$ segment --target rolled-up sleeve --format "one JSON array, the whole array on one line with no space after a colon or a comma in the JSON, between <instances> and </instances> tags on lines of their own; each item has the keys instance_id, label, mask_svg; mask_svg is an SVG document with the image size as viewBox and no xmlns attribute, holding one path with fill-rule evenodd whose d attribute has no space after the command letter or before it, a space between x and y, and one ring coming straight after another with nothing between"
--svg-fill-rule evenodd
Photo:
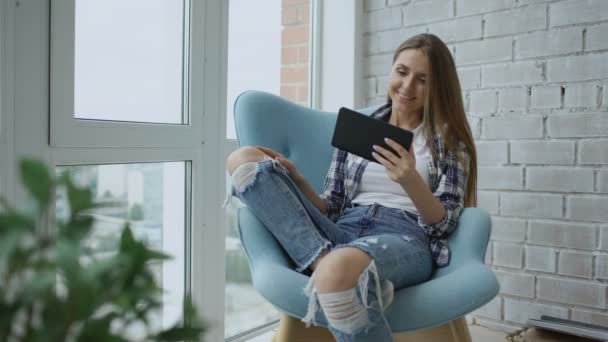
<instances>
[{"instance_id":1,"label":"rolled-up sleeve","mask_svg":"<svg viewBox=\"0 0 608 342\"><path fill-rule=\"evenodd\" d=\"M439 184L433 195L443 204L445 211L444 217L438 222L431 224L425 224L419 215L418 222L428 236L436 238L444 238L456 228L460 214L464 206L464 198L467 185L470 162L470 157L462 144L459 149L463 160L459 161L457 157L451 153L446 153L444 171L439 181Z\"/></svg>"},{"instance_id":2,"label":"rolled-up sleeve","mask_svg":"<svg viewBox=\"0 0 608 342\"><path fill-rule=\"evenodd\" d=\"M347 153L338 149L334 149L331 163L325 179L323 193L319 196L324 200L327 210L326 214L331 220L335 220L339 217L345 198L345 191L344 186L345 170Z\"/></svg>"}]
</instances>

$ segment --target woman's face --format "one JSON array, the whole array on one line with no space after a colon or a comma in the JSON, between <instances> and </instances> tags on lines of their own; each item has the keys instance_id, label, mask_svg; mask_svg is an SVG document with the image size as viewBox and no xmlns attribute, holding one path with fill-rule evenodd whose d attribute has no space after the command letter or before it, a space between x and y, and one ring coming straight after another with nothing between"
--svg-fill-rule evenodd
<instances>
[{"instance_id":1,"label":"woman's face","mask_svg":"<svg viewBox=\"0 0 608 342\"><path fill-rule=\"evenodd\" d=\"M399 54L392 67L389 80L388 93L392 101L392 105L393 113L410 114L421 114L424 106L426 91L426 83L428 75L428 60L425 54L421 50L415 49L406 49Z\"/></svg>"}]
</instances>

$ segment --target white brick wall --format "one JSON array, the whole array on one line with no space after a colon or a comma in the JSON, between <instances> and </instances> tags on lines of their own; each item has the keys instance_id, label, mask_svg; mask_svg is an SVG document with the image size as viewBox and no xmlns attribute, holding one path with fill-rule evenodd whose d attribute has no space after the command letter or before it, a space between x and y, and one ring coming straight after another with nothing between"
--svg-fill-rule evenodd
<instances>
[{"instance_id":1,"label":"white brick wall","mask_svg":"<svg viewBox=\"0 0 608 342\"><path fill-rule=\"evenodd\" d=\"M476 321L503 329L523 324L529 318L545 314L608 326L607 297L608 275L608 40L608 0L366 0L366 16L387 16L389 22L371 24L371 18L366 19L364 74L368 104L376 103L384 97L392 52L404 39L420 32L434 33L444 40L454 54L469 120L474 132L478 158L478 204L491 213L493 228L485 260L496 271L502 290L497 298L473 314ZM393 16L402 18L401 26L397 26Z\"/></svg>"},{"instance_id":2,"label":"white brick wall","mask_svg":"<svg viewBox=\"0 0 608 342\"><path fill-rule=\"evenodd\" d=\"M532 246L526 246L525 253L525 266L526 270L537 271L552 273L556 273L556 253L555 249L546 247Z\"/></svg>"},{"instance_id":3,"label":"white brick wall","mask_svg":"<svg viewBox=\"0 0 608 342\"><path fill-rule=\"evenodd\" d=\"M600 102L600 88L599 84L591 83L583 83L579 84L575 84L567 85L565 88L564 107L568 108L577 107L582 107L595 108L599 106Z\"/></svg>"},{"instance_id":4,"label":"white brick wall","mask_svg":"<svg viewBox=\"0 0 608 342\"><path fill-rule=\"evenodd\" d=\"M534 303L527 301L505 298L505 319L509 321L525 324L529 318L540 319L540 315L548 315L560 318L568 318L568 309L565 307L561 307L553 305L549 305Z\"/></svg>"}]
</instances>

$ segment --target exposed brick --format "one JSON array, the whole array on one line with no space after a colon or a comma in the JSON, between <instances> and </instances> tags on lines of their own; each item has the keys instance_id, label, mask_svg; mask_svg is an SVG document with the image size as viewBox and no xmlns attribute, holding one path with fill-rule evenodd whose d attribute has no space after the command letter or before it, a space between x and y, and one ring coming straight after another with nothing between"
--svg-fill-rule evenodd
<instances>
[{"instance_id":1,"label":"exposed brick","mask_svg":"<svg viewBox=\"0 0 608 342\"><path fill-rule=\"evenodd\" d=\"M497 94L496 90L484 90L480 91L471 91L470 96L469 111L475 113L492 113L496 112L497 102Z\"/></svg>"},{"instance_id":2,"label":"exposed brick","mask_svg":"<svg viewBox=\"0 0 608 342\"><path fill-rule=\"evenodd\" d=\"M532 87L531 94L531 108L538 109L542 109L559 108L561 105L561 87L557 86L539 86L535 87Z\"/></svg>"},{"instance_id":3,"label":"exposed brick","mask_svg":"<svg viewBox=\"0 0 608 342\"><path fill-rule=\"evenodd\" d=\"M298 86L297 89L297 101L302 102L307 102L308 100L308 86L306 85L302 86Z\"/></svg>"},{"instance_id":4,"label":"exposed brick","mask_svg":"<svg viewBox=\"0 0 608 342\"><path fill-rule=\"evenodd\" d=\"M301 63L308 63L309 55L309 50L308 46L302 46L298 48L298 62Z\"/></svg>"},{"instance_id":5,"label":"exposed brick","mask_svg":"<svg viewBox=\"0 0 608 342\"><path fill-rule=\"evenodd\" d=\"M297 8L294 6L290 6L286 7L282 7L282 25L290 25L294 24L298 22L297 15Z\"/></svg>"},{"instance_id":6,"label":"exposed brick","mask_svg":"<svg viewBox=\"0 0 608 342\"><path fill-rule=\"evenodd\" d=\"M567 218L585 221L608 222L608 196L601 196L597 195L593 196L587 195L573 195L567 197L567 212L566 216Z\"/></svg>"},{"instance_id":7,"label":"exposed brick","mask_svg":"<svg viewBox=\"0 0 608 342\"><path fill-rule=\"evenodd\" d=\"M502 302L502 298L498 296L492 300L488 303L480 308L474 311L474 314L493 319L497 320L501 320Z\"/></svg>"},{"instance_id":8,"label":"exposed brick","mask_svg":"<svg viewBox=\"0 0 608 342\"><path fill-rule=\"evenodd\" d=\"M526 221L522 219L501 217L496 216L492 216L492 222L491 239L501 241L522 242L525 240L526 232Z\"/></svg>"},{"instance_id":9,"label":"exposed brick","mask_svg":"<svg viewBox=\"0 0 608 342\"><path fill-rule=\"evenodd\" d=\"M605 113L593 113L589 114L575 114L553 115L549 116L547 123L547 132L550 137L583 137L604 136L608 136L608 115Z\"/></svg>"},{"instance_id":10,"label":"exposed brick","mask_svg":"<svg viewBox=\"0 0 608 342\"><path fill-rule=\"evenodd\" d=\"M509 61L512 59L512 37L504 37L506 38L491 39L487 39L479 41L475 41L456 44L456 63L459 65L476 64L492 62Z\"/></svg>"},{"instance_id":11,"label":"exposed brick","mask_svg":"<svg viewBox=\"0 0 608 342\"><path fill-rule=\"evenodd\" d=\"M550 82L569 82L602 79L608 78L608 64L606 61L608 54L603 53L589 55L562 57L549 60L547 66L547 77Z\"/></svg>"},{"instance_id":12,"label":"exposed brick","mask_svg":"<svg viewBox=\"0 0 608 342\"><path fill-rule=\"evenodd\" d=\"M594 26L587 28L586 41L586 50L588 51L608 49L608 41L606 38L608 35L608 24L603 24L601 25Z\"/></svg>"},{"instance_id":13,"label":"exposed brick","mask_svg":"<svg viewBox=\"0 0 608 342\"><path fill-rule=\"evenodd\" d=\"M478 165L502 165L508 163L508 143L505 141L476 141Z\"/></svg>"},{"instance_id":14,"label":"exposed brick","mask_svg":"<svg viewBox=\"0 0 608 342\"><path fill-rule=\"evenodd\" d=\"M294 27L288 26L284 27L281 33L282 37L282 46L297 44L308 43L308 38L309 28L307 24L302 26L292 26Z\"/></svg>"},{"instance_id":15,"label":"exposed brick","mask_svg":"<svg viewBox=\"0 0 608 342\"><path fill-rule=\"evenodd\" d=\"M485 36L488 37L502 35L508 35L518 33L544 29L546 28L547 18L545 5L536 5L523 8L520 8L508 11L493 13L485 15Z\"/></svg>"},{"instance_id":16,"label":"exposed brick","mask_svg":"<svg viewBox=\"0 0 608 342\"><path fill-rule=\"evenodd\" d=\"M542 63L533 61L523 62L495 65L482 66L482 85L485 87L515 85L538 83L543 81L543 72Z\"/></svg>"},{"instance_id":17,"label":"exposed brick","mask_svg":"<svg viewBox=\"0 0 608 342\"><path fill-rule=\"evenodd\" d=\"M467 0L465 1L457 1L456 13L458 16L462 16L481 13L485 13L493 11L501 10L510 8L515 7L515 0L496 0L492 1L482 0Z\"/></svg>"},{"instance_id":18,"label":"exposed brick","mask_svg":"<svg viewBox=\"0 0 608 342\"><path fill-rule=\"evenodd\" d=\"M537 295L539 299L567 304L589 306L599 308L604 308L606 303L606 285L584 281L573 280L562 278L557 278L538 276L538 291Z\"/></svg>"},{"instance_id":19,"label":"exposed brick","mask_svg":"<svg viewBox=\"0 0 608 342\"><path fill-rule=\"evenodd\" d=\"M470 89L479 88L481 84L481 69L477 67L471 68L458 68L458 75L460 83L462 89Z\"/></svg>"},{"instance_id":20,"label":"exposed brick","mask_svg":"<svg viewBox=\"0 0 608 342\"><path fill-rule=\"evenodd\" d=\"M599 105L599 99L598 95L599 91L599 85L592 83L586 83L582 84L573 84L565 86L564 106L568 108L575 107L585 107L594 108Z\"/></svg>"},{"instance_id":21,"label":"exposed brick","mask_svg":"<svg viewBox=\"0 0 608 342\"><path fill-rule=\"evenodd\" d=\"M476 16L474 17L466 17L433 24L429 25L428 28L429 33L435 34L443 41L446 43L465 40L481 38L482 36L482 16Z\"/></svg>"},{"instance_id":22,"label":"exposed brick","mask_svg":"<svg viewBox=\"0 0 608 342\"><path fill-rule=\"evenodd\" d=\"M518 139L543 138L543 120L541 116L525 116L527 117L515 118L484 118L482 122L482 137L486 139Z\"/></svg>"},{"instance_id":23,"label":"exposed brick","mask_svg":"<svg viewBox=\"0 0 608 342\"><path fill-rule=\"evenodd\" d=\"M523 188L523 168L516 166L502 166L498 167L479 167L478 178L478 189L504 189L508 190L510 189L519 190Z\"/></svg>"},{"instance_id":24,"label":"exposed brick","mask_svg":"<svg viewBox=\"0 0 608 342\"><path fill-rule=\"evenodd\" d=\"M491 214L498 214L499 208L499 196L497 192L485 191L478 191L478 207L482 208L486 210Z\"/></svg>"},{"instance_id":25,"label":"exposed brick","mask_svg":"<svg viewBox=\"0 0 608 342\"><path fill-rule=\"evenodd\" d=\"M570 192L593 192L594 185L593 182L593 169L571 168L541 167L528 167L526 170L526 180L527 188L531 190Z\"/></svg>"},{"instance_id":26,"label":"exposed brick","mask_svg":"<svg viewBox=\"0 0 608 342\"><path fill-rule=\"evenodd\" d=\"M608 255L606 254L596 255L596 278L601 279L608 280Z\"/></svg>"},{"instance_id":27,"label":"exposed brick","mask_svg":"<svg viewBox=\"0 0 608 342\"><path fill-rule=\"evenodd\" d=\"M452 0L428 0L426 1L414 1L404 8L404 26L410 26L422 23L428 23L434 21L451 17L453 10Z\"/></svg>"},{"instance_id":28,"label":"exposed brick","mask_svg":"<svg viewBox=\"0 0 608 342\"><path fill-rule=\"evenodd\" d=\"M576 252L572 251L561 251L559 254L559 262L558 271L560 274L588 278L592 277L593 270L592 266L593 262L593 255L589 253Z\"/></svg>"},{"instance_id":29,"label":"exposed brick","mask_svg":"<svg viewBox=\"0 0 608 342\"><path fill-rule=\"evenodd\" d=\"M556 251L552 248L532 246L526 246L525 251L525 270L539 271L551 273L556 273Z\"/></svg>"},{"instance_id":30,"label":"exposed brick","mask_svg":"<svg viewBox=\"0 0 608 342\"><path fill-rule=\"evenodd\" d=\"M364 15L366 22L366 32L374 31L378 31L397 28L401 27L402 19L402 14L400 9L396 8L388 8L382 10L371 12Z\"/></svg>"},{"instance_id":31,"label":"exposed brick","mask_svg":"<svg viewBox=\"0 0 608 342\"><path fill-rule=\"evenodd\" d=\"M522 111L526 109L527 89L525 88L506 88L500 90L499 95L499 103L498 101L499 112L508 111Z\"/></svg>"},{"instance_id":32,"label":"exposed brick","mask_svg":"<svg viewBox=\"0 0 608 342\"><path fill-rule=\"evenodd\" d=\"M280 96L293 101L296 101L297 86L293 86L283 85L280 88Z\"/></svg>"},{"instance_id":33,"label":"exposed brick","mask_svg":"<svg viewBox=\"0 0 608 342\"><path fill-rule=\"evenodd\" d=\"M578 27L558 30L533 32L529 34L523 35L517 39L515 53L516 58L524 58L539 57L572 53L582 51L582 28Z\"/></svg>"},{"instance_id":34,"label":"exposed brick","mask_svg":"<svg viewBox=\"0 0 608 342\"><path fill-rule=\"evenodd\" d=\"M567 319L568 317L568 308L559 306L536 303L508 298L505 298L505 320L522 324L526 324L528 319L540 319L540 315L547 315L555 317Z\"/></svg>"},{"instance_id":35,"label":"exposed brick","mask_svg":"<svg viewBox=\"0 0 608 342\"><path fill-rule=\"evenodd\" d=\"M521 273L510 272L500 271L494 271L500 285L500 293L505 294L512 295L520 297L524 297L533 298L535 290L534 285L534 276L529 274Z\"/></svg>"},{"instance_id":36,"label":"exposed brick","mask_svg":"<svg viewBox=\"0 0 608 342\"><path fill-rule=\"evenodd\" d=\"M604 326L608 326L608 313L595 312L578 308L574 308L572 312L572 320L592 324Z\"/></svg>"},{"instance_id":37,"label":"exposed brick","mask_svg":"<svg viewBox=\"0 0 608 342\"><path fill-rule=\"evenodd\" d=\"M533 220L529 222L530 228L528 240L531 243L550 246L582 249L589 250L594 250L596 241L596 229L593 225L586 223L581 223L554 221L537 221Z\"/></svg>"},{"instance_id":38,"label":"exposed brick","mask_svg":"<svg viewBox=\"0 0 608 342\"><path fill-rule=\"evenodd\" d=\"M281 49L281 64L285 65L292 64L297 64L298 62L298 48L296 47L285 47Z\"/></svg>"},{"instance_id":39,"label":"exposed brick","mask_svg":"<svg viewBox=\"0 0 608 342\"><path fill-rule=\"evenodd\" d=\"M281 84L290 83L303 83L307 82L308 78L308 68L305 66L301 67L285 67L281 68Z\"/></svg>"},{"instance_id":40,"label":"exposed brick","mask_svg":"<svg viewBox=\"0 0 608 342\"><path fill-rule=\"evenodd\" d=\"M606 19L606 13L608 13L608 2L601 0L569 0L550 4L549 10L551 21L551 27L561 26L580 23L600 21Z\"/></svg>"},{"instance_id":41,"label":"exposed brick","mask_svg":"<svg viewBox=\"0 0 608 342\"><path fill-rule=\"evenodd\" d=\"M608 139L599 139L597 140L584 140L580 141L579 146L579 157L578 159L580 164L608 164Z\"/></svg>"},{"instance_id":42,"label":"exposed brick","mask_svg":"<svg viewBox=\"0 0 608 342\"><path fill-rule=\"evenodd\" d=\"M567 164L571 165L574 164L574 152L575 150L573 141L513 141L511 144L511 148L510 159L511 163L542 164Z\"/></svg>"}]
</instances>

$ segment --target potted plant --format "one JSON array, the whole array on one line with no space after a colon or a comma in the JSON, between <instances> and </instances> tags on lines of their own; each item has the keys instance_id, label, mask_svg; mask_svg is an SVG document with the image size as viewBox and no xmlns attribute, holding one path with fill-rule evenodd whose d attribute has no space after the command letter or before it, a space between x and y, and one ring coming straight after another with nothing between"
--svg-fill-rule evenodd
<instances>
[{"instance_id":1,"label":"potted plant","mask_svg":"<svg viewBox=\"0 0 608 342\"><path fill-rule=\"evenodd\" d=\"M200 340L204 331L204 327L197 315L189 294L184 297L184 317L182 321L169 329L158 331L150 325L150 317L161 308L161 289L154 277L149 264L169 259L168 255L150 248L142 242L135 239L127 222L122 231L118 250L110 256L99 258L83 243L91 231L94 223L93 217L87 214L102 205L94 203L91 190L75 186L67 172L55 177L43 163L32 160L25 160L20 163L21 180L34 201L34 208L26 213L11 206L4 199L0 199L0 341L107 341L148 340L163 341ZM66 192L69 205L69 219L46 228L44 224L57 188ZM132 335L133 327L138 327L139 335Z\"/></svg>"}]
</instances>

